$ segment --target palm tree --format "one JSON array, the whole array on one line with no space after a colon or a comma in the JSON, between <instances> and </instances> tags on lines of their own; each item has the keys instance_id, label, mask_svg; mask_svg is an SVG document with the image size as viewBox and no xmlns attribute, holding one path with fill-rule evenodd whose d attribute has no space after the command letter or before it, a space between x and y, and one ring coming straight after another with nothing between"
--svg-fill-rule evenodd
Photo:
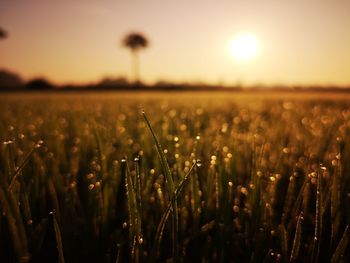
<instances>
[{"instance_id":1,"label":"palm tree","mask_svg":"<svg viewBox=\"0 0 350 263\"><path fill-rule=\"evenodd\" d=\"M140 82L139 57L138 58L139 50L143 49L147 47L149 43L146 37L141 33L133 32L134 33L129 33L123 40L123 44L125 47L130 49L132 54L133 60L133 69L134 73L135 81L136 84Z\"/></svg>"},{"instance_id":2,"label":"palm tree","mask_svg":"<svg viewBox=\"0 0 350 263\"><path fill-rule=\"evenodd\" d=\"M8 34L7 33L7 32L0 27L0 39L2 39L6 38Z\"/></svg>"}]
</instances>

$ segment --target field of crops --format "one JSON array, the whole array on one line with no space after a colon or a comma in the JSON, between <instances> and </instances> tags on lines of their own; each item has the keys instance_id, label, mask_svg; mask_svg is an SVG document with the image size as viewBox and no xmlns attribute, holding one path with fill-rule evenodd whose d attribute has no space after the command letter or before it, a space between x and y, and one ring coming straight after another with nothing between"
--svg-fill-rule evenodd
<instances>
[{"instance_id":1,"label":"field of crops","mask_svg":"<svg viewBox=\"0 0 350 263\"><path fill-rule=\"evenodd\" d=\"M182 93L55 94L1 94L0 102L0 262L182 262L348 262L350 229L350 95L307 94Z\"/></svg>"}]
</instances>

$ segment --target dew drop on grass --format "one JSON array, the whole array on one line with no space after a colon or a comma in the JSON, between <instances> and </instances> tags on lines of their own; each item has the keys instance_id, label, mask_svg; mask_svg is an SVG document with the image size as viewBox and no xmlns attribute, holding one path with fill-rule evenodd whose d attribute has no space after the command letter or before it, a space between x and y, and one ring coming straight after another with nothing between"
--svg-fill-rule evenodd
<instances>
[{"instance_id":1,"label":"dew drop on grass","mask_svg":"<svg viewBox=\"0 0 350 263\"><path fill-rule=\"evenodd\" d=\"M196 166L198 167L202 167L202 163L200 159L197 159L196 162Z\"/></svg>"},{"instance_id":2,"label":"dew drop on grass","mask_svg":"<svg viewBox=\"0 0 350 263\"><path fill-rule=\"evenodd\" d=\"M89 173L86 177L89 181L90 180L93 178L94 178L94 174L93 173Z\"/></svg>"},{"instance_id":3,"label":"dew drop on grass","mask_svg":"<svg viewBox=\"0 0 350 263\"><path fill-rule=\"evenodd\" d=\"M289 154L290 153L290 149L286 147L284 148L282 149L284 150L282 150L284 154Z\"/></svg>"},{"instance_id":4,"label":"dew drop on grass","mask_svg":"<svg viewBox=\"0 0 350 263\"><path fill-rule=\"evenodd\" d=\"M244 195L248 195L248 191L247 188L243 187L241 189L241 193Z\"/></svg>"}]
</instances>

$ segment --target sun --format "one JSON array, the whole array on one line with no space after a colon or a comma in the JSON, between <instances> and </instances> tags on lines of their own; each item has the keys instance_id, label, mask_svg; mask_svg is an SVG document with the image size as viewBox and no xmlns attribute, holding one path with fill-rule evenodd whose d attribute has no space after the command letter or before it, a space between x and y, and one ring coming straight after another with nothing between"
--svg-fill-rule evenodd
<instances>
[{"instance_id":1,"label":"sun","mask_svg":"<svg viewBox=\"0 0 350 263\"><path fill-rule=\"evenodd\" d=\"M240 61L245 61L253 59L257 54L259 47L259 43L257 38L255 35L248 33L241 33L232 38L232 39L229 43L229 51L233 58Z\"/></svg>"}]
</instances>

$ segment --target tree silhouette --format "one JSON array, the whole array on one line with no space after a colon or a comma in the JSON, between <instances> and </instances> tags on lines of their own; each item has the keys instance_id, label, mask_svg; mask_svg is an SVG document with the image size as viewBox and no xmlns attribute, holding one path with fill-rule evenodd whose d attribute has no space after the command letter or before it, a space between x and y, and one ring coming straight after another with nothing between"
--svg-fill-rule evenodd
<instances>
[{"instance_id":1,"label":"tree silhouette","mask_svg":"<svg viewBox=\"0 0 350 263\"><path fill-rule=\"evenodd\" d=\"M139 83L140 81L139 56L138 58L139 52L139 50L146 48L149 44L147 38L141 33L137 33L133 32L135 33L129 33L123 40L123 45L131 50L133 61L133 69L134 73L135 83Z\"/></svg>"},{"instance_id":2,"label":"tree silhouette","mask_svg":"<svg viewBox=\"0 0 350 263\"><path fill-rule=\"evenodd\" d=\"M0 27L0 39L3 39L7 37L8 35L6 31Z\"/></svg>"}]
</instances>

